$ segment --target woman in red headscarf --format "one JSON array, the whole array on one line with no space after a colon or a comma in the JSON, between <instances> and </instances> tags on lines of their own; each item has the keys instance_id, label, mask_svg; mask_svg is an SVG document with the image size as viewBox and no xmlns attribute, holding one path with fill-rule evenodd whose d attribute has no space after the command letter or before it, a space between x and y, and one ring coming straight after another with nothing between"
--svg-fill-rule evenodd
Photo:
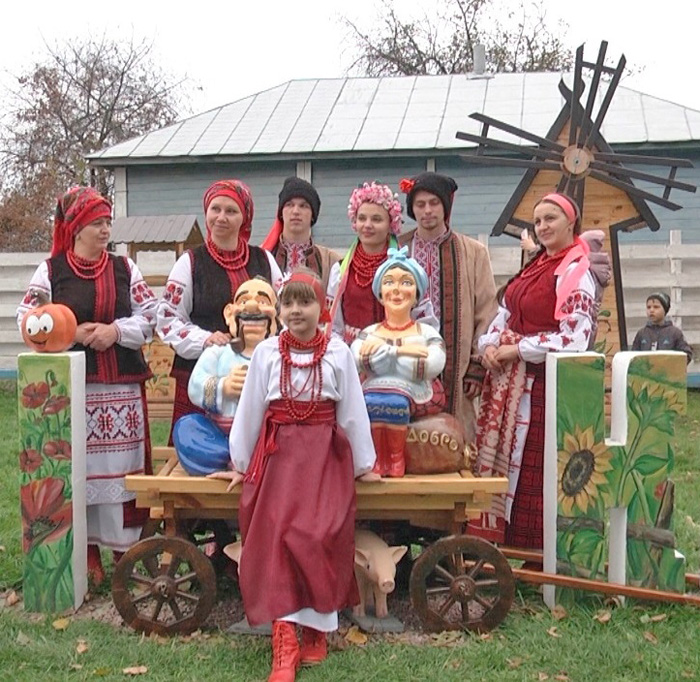
<instances>
[{"instance_id":1,"label":"woman in red headscarf","mask_svg":"<svg viewBox=\"0 0 700 682\"><path fill-rule=\"evenodd\" d=\"M230 341L227 325L223 317L223 308L233 300L234 293L243 282L255 276L262 276L277 288L282 278L279 268L271 255L259 247L249 245L254 211L253 199L248 187L240 181L234 179L214 182L205 192L203 201L207 234L205 244L189 251L179 258L170 273L157 313L157 330L164 343L170 344L176 354L171 374L177 381L172 426L182 415L202 411L191 403L187 394L188 381L197 359L208 345L224 345Z\"/></svg>"},{"instance_id":2,"label":"woman in red headscarf","mask_svg":"<svg viewBox=\"0 0 700 682\"><path fill-rule=\"evenodd\" d=\"M596 319L595 284L590 267L588 243L580 237L581 225L579 208L572 199L562 194L552 193L543 197L535 206L533 219L541 250L505 287L496 317L478 343L483 365L487 370L481 397L477 426L477 474L483 476L501 475L509 478L508 495L494 497L491 509L469 524L470 531L491 540L525 548L542 548L543 528L543 480L545 396L545 362L548 352L587 350Z\"/></svg>"},{"instance_id":3,"label":"woman in red headscarf","mask_svg":"<svg viewBox=\"0 0 700 682\"><path fill-rule=\"evenodd\" d=\"M100 561L99 544L114 550L116 559L139 538L143 515L136 512L133 494L124 489L125 474L150 472L150 445L144 383L150 374L140 347L151 340L156 316L156 299L132 260L106 253L111 231L111 204L91 187L74 187L59 199L55 217L51 258L42 263L32 277L27 294L18 309L18 324L27 311L36 305L36 292L73 309L78 323L73 349L86 352L87 492L88 568L95 583L100 583L104 575Z\"/></svg>"}]
</instances>

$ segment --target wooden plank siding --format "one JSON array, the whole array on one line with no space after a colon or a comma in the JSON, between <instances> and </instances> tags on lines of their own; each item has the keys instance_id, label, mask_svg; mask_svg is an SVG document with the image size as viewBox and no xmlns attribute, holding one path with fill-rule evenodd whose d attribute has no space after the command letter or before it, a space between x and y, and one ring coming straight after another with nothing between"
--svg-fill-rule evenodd
<instances>
[{"instance_id":1,"label":"wooden plank siding","mask_svg":"<svg viewBox=\"0 0 700 682\"><path fill-rule=\"evenodd\" d=\"M234 164L230 163L128 166L127 171L127 211L129 216L147 215L194 214L200 217L200 226L205 227L202 203L203 193L214 180L226 178L238 178L249 186L253 195L255 208L252 243L257 245L263 240L276 216L279 192L286 178L296 174L296 163L291 161L260 164L246 163Z\"/></svg>"},{"instance_id":2,"label":"wooden plank siding","mask_svg":"<svg viewBox=\"0 0 700 682\"><path fill-rule=\"evenodd\" d=\"M134 165L127 168L127 215L164 215L178 213L194 213L202 217L201 198L208 184L217 178L238 177L250 186L255 200L253 243L261 242L274 219L279 191L285 178L296 173L296 161L273 160L244 163L172 164ZM378 180L398 189L398 182L403 177L414 175L426 169L432 157L425 154L377 157L322 158L310 161L312 181L321 196L322 206L320 219L315 227L315 238L331 248L345 249L353 238L347 216L348 197L355 187L365 181ZM453 209L452 222L454 229L472 236L489 233L520 180L521 172L516 169L469 164L456 155L434 156L435 171L453 176L459 186ZM645 229L619 236L622 244L667 242L669 230L682 230L684 243L700 244L700 194L674 191L670 197L684 206L676 212L649 204L663 227L657 234ZM690 159L696 167L678 170L677 179L700 186L700 151L664 149L659 154ZM664 168L639 166L639 170L661 174ZM638 182L640 187L659 193L659 186ZM414 223L408 218L403 229L411 229ZM498 243L510 244L509 237L502 237Z\"/></svg>"}]
</instances>

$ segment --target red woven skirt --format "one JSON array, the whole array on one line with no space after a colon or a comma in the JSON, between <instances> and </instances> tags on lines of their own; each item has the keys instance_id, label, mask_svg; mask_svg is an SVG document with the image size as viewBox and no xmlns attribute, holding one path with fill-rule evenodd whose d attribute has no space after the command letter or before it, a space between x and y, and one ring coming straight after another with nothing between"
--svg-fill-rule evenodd
<instances>
[{"instance_id":1,"label":"red woven skirt","mask_svg":"<svg viewBox=\"0 0 700 682\"><path fill-rule=\"evenodd\" d=\"M239 569L240 587L248 621L253 625L265 623L307 607L325 614L358 603L359 597L354 576L354 529L356 505L352 453L347 439L335 421L335 404L332 400L320 403L315 413L304 422L293 422L282 400L269 405L250 468L255 472L252 482L248 475L244 484L239 514L239 521L243 539L243 550Z\"/></svg>"}]
</instances>

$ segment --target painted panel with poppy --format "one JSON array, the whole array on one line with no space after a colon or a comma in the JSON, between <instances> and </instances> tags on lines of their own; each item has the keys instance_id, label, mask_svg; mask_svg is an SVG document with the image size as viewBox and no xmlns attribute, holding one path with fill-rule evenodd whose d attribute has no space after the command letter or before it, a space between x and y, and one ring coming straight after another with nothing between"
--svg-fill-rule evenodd
<instances>
[{"instance_id":1,"label":"painted panel with poppy","mask_svg":"<svg viewBox=\"0 0 700 682\"><path fill-rule=\"evenodd\" d=\"M85 487L85 365L83 353L70 352L54 354L25 353L18 356L19 478L24 559L23 594L25 608L30 611L58 612L79 606L87 590Z\"/></svg>"},{"instance_id":2,"label":"painted panel with poppy","mask_svg":"<svg viewBox=\"0 0 700 682\"><path fill-rule=\"evenodd\" d=\"M547 361L547 426L545 450L545 566L556 567L557 572L603 580L608 579L637 586L682 592L684 588L684 558L676 550L673 529L673 483L670 478L674 464L674 432L676 416L686 408L686 360L682 353L638 353L624 352L614 355L613 366L610 427L606 425L604 385L604 356L592 353L552 355ZM610 508L621 510L611 518Z\"/></svg>"}]
</instances>

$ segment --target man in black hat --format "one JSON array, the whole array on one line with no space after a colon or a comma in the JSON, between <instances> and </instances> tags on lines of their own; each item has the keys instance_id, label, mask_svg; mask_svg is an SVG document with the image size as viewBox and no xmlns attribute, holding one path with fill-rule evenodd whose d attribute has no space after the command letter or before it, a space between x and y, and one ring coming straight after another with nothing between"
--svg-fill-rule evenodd
<instances>
[{"instance_id":1,"label":"man in black hat","mask_svg":"<svg viewBox=\"0 0 700 682\"><path fill-rule=\"evenodd\" d=\"M332 265L339 260L339 256L333 251L314 242L311 236L312 228L319 216L321 203L320 197L312 184L300 178L293 176L286 179L280 193L276 220L261 247L273 255L283 274L291 273L300 266L308 267L320 277L325 292Z\"/></svg>"},{"instance_id":2,"label":"man in black hat","mask_svg":"<svg viewBox=\"0 0 700 682\"><path fill-rule=\"evenodd\" d=\"M487 248L477 241L450 229L449 223L454 195L458 187L453 178L433 172L424 172L413 178L401 180L400 187L407 195L406 209L408 215L418 223L415 229L399 237L400 246L407 245L410 253L423 267L428 275L428 294L440 323L440 331L446 345L447 361L442 377L447 399L447 410L464 423L470 442L475 438L475 413L472 401L480 392L484 373L476 349L479 336L484 333L497 312L496 291Z\"/></svg>"}]
</instances>

